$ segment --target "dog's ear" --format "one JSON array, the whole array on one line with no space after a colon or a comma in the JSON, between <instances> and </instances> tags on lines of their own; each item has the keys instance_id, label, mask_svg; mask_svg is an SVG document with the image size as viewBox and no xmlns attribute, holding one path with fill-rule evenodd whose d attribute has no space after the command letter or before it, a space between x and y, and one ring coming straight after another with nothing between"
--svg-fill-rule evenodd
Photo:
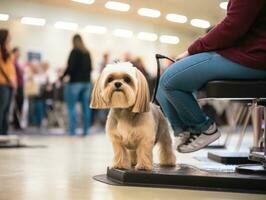
<instances>
[{"instance_id":1,"label":"dog's ear","mask_svg":"<svg viewBox=\"0 0 266 200\"><path fill-rule=\"evenodd\" d=\"M136 67L136 70L138 82L137 90L136 99L135 103L132 109L132 112L137 113L148 112L150 108L149 104L150 102L150 97L148 84L146 79L142 73Z\"/></svg>"},{"instance_id":2,"label":"dog's ear","mask_svg":"<svg viewBox=\"0 0 266 200\"><path fill-rule=\"evenodd\" d=\"M101 75L96 81L92 92L90 106L91 108L100 109L106 108L106 105L103 99L100 94L101 90L100 92L100 87Z\"/></svg>"}]
</instances>

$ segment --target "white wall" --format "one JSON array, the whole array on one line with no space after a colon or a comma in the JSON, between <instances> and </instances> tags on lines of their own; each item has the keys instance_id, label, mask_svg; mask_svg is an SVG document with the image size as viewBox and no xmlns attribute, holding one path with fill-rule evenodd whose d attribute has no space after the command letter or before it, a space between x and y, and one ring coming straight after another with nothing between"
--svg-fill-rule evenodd
<instances>
[{"instance_id":1,"label":"white wall","mask_svg":"<svg viewBox=\"0 0 266 200\"><path fill-rule=\"evenodd\" d=\"M90 49L95 67L101 58L101 56L105 51L109 51L114 59L115 58L122 57L124 52L129 51L134 55L137 55L142 57L149 71L154 73L155 69L155 64L154 53L163 53L167 55L175 55L185 50L193 38L194 37L176 30L162 28L140 22L138 23L116 18L112 18L100 15L79 13L68 9L47 6L40 4L32 3L16 0L1 0L0 5L0 13L5 13L10 14L10 20L7 22L0 22L0 27L8 28L11 32L13 44L20 47L22 51L24 60L27 51L38 51L42 53L43 59L49 62L52 67L64 67L70 50L71 50L71 38L76 32L55 29L53 25L55 21L62 20L74 22L79 24L79 28L77 32L81 33L89 49ZM141 41L136 38L136 33L141 31L150 32L154 32L158 34L170 34L180 36L181 42L177 45L170 45L162 44L159 42L153 42ZM41 17L47 19L47 24L43 27L38 27L20 24L20 19L22 16ZM83 29L88 24L93 24L106 26L109 29L108 34L104 35L95 35L86 33ZM134 31L134 36L130 39L117 38L111 35L111 31L116 28L126 28Z\"/></svg>"}]
</instances>

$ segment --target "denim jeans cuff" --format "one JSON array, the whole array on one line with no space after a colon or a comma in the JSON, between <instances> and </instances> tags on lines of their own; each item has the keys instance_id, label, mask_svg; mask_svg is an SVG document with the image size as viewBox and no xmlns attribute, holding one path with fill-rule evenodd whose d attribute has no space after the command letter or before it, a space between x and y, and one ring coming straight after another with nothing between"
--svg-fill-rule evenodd
<instances>
[{"instance_id":1,"label":"denim jeans cuff","mask_svg":"<svg viewBox=\"0 0 266 200\"><path fill-rule=\"evenodd\" d=\"M176 137L181 133L185 131L186 130L184 130L181 128L175 128L174 131L174 136Z\"/></svg>"},{"instance_id":2,"label":"denim jeans cuff","mask_svg":"<svg viewBox=\"0 0 266 200\"><path fill-rule=\"evenodd\" d=\"M208 129L214 122L211 118L207 117L206 116L206 120L202 123L197 125L192 128L189 128L189 132L192 134L200 133L204 131L208 130Z\"/></svg>"}]
</instances>

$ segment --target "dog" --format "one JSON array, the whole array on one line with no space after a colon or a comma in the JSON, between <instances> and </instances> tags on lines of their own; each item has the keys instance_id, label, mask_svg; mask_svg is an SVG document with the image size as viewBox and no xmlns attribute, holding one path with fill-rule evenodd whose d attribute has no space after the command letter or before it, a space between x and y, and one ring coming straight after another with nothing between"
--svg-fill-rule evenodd
<instances>
[{"instance_id":1,"label":"dog","mask_svg":"<svg viewBox=\"0 0 266 200\"><path fill-rule=\"evenodd\" d=\"M106 131L112 143L114 154L112 168L129 169L134 166L136 170L142 170L151 171L153 168L153 148L156 142L158 142L160 149L160 165L171 166L175 166L176 158L172 146L172 142L169 130L169 126L160 109L158 106L150 102L149 90L147 81L141 72L129 62L111 64L106 66L98 79L97 79L92 92L91 105L90 103L91 108L100 109L110 108L106 124Z\"/></svg>"}]
</instances>

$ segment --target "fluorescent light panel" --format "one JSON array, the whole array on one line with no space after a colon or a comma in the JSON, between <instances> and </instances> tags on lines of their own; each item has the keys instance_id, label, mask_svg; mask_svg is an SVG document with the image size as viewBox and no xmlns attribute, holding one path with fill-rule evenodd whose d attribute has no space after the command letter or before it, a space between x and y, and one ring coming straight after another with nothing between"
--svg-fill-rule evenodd
<instances>
[{"instance_id":1,"label":"fluorescent light panel","mask_svg":"<svg viewBox=\"0 0 266 200\"><path fill-rule=\"evenodd\" d=\"M177 44L181 41L180 40L177 36L165 35L161 35L159 39L161 43L172 44Z\"/></svg>"},{"instance_id":2,"label":"fluorescent light panel","mask_svg":"<svg viewBox=\"0 0 266 200\"><path fill-rule=\"evenodd\" d=\"M191 23L192 26L200 28L209 28L211 26L209 21L201 19L192 19L190 23Z\"/></svg>"},{"instance_id":3,"label":"fluorescent light panel","mask_svg":"<svg viewBox=\"0 0 266 200\"><path fill-rule=\"evenodd\" d=\"M21 23L24 24L29 25L40 26L44 26L46 22L46 20L42 18L26 17L22 17L21 19Z\"/></svg>"},{"instance_id":4,"label":"fluorescent light panel","mask_svg":"<svg viewBox=\"0 0 266 200\"><path fill-rule=\"evenodd\" d=\"M130 6L129 4L113 1L108 1L105 5L106 8L108 9L124 12L126 12L130 10Z\"/></svg>"},{"instance_id":5,"label":"fluorescent light panel","mask_svg":"<svg viewBox=\"0 0 266 200\"><path fill-rule=\"evenodd\" d=\"M141 40L152 41L156 41L158 37L155 33L144 32L140 32L140 34L139 32L137 38Z\"/></svg>"},{"instance_id":6,"label":"fluorescent light panel","mask_svg":"<svg viewBox=\"0 0 266 200\"><path fill-rule=\"evenodd\" d=\"M8 14L4 14L0 13L0 21L8 21L9 17L9 15Z\"/></svg>"},{"instance_id":7,"label":"fluorescent light panel","mask_svg":"<svg viewBox=\"0 0 266 200\"><path fill-rule=\"evenodd\" d=\"M132 31L124 29L116 29L113 31L113 35L117 37L128 38L132 37L133 33Z\"/></svg>"},{"instance_id":8,"label":"fluorescent light panel","mask_svg":"<svg viewBox=\"0 0 266 200\"><path fill-rule=\"evenodd\" d=\"M160 17L161 13L159 10L152 9L148 8L141 8L138 10L138 14L142 16L154 18L156 18Z\"/></svg>"},{"instance_id":9,"label":"fluorescent light panel","mask_svg":"<svg viewBox=\"0 0 266 200\"><path fill-rule=\"evenodd\" d=\"M225 9L223 10L227 10L228 2L221 2L220 4L220 8Z\"/></svg>"},{"instance_id":10,"label":"fluorescent light panel","mask_svg":"<svg viewBox=\"0 0 266 200\"><path fill-rule=\"evenodd\" d=\"M170 13L171 14L167 14L166 17L167 20L172 22L179 23L186 23L187 21L187 17L183 15L176 14Z\"/></svg>"},{"instance_id":11,"label":"fluorescent light panel","mask_svg":"<svg viewBox=\"0 0 266 200\"><path fill-rule=\"evenodd\" d=\"M94 0L73 0L71 1L84 4L88 4L89 5L94 3L96 1Z\"/></svg>"},{"instance_id":12,"label":"fluorescent light panel","mask_svg":"<svg viewBox=\"0 0 266 200\"><path fill-rule=\"evenodd\" d=\"M85 31L89 33L98 34L105 34L107 32L107 28L102 26L90 25L88 25L85 27Z\"/></svg>"},{"instance_id":13,"label":"fluorescent light panel","mask_svg":"<svg viewBox=\"0 0 266 200\"><path fill-rule=\"evenodd\" d=\"M54 24L55 28L59 29L68 30L76 30L78 28L78 24L70 22L59 21Z\"/></svg>"}]
</instances>

